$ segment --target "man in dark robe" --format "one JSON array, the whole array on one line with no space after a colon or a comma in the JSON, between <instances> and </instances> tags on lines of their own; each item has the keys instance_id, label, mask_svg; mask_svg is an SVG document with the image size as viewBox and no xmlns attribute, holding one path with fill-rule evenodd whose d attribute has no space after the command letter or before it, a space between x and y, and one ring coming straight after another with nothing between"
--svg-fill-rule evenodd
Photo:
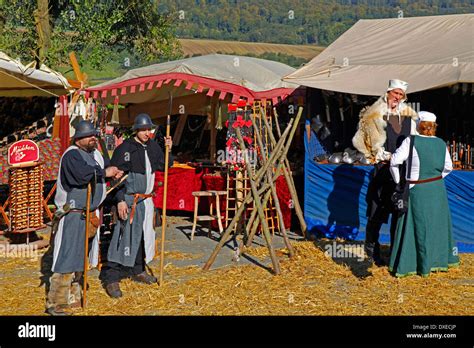
<instances>
[{"instance_id":1,"label":"man in dark robe","mask_svg":"<svg viewBox=\"0 0 474 348\"><path fill-rule=\"evenodd\" d=\"M121 279L129 277L135 281L148 284L156 283L157 279L146 272L145 265L153 260L155 253L155 233L153 223L154 206L152 199L152 194L154 187L156 171L164 171L165 161L164 151L157 142L152 139L152 129L156 127L152 122L150 116L146 114L139 114L136 118L132 129L135 133L133 137L126 140L114 150L111 163L129 175L126 180L116 193L117 209L119 220L115 227L108 251L106 264L102 268L100 278L108 295L114 299L123 296L118 283ZM164 141L170 150L172 144L171 137L167 137Z\"/></svg>"}]
</instances>

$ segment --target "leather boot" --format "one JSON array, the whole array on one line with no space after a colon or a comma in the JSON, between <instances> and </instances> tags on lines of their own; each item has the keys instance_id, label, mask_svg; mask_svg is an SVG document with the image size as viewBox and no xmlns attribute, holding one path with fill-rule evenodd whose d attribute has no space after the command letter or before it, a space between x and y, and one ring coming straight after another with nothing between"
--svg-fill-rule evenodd
<instances>
[{"instance_id":1,"label":"leather boot","mask_svg":"<svg viewBox=\"0 0 474 348\"><path fill-rule=\"evenodd\" d=\"M381 255L380 244L378 243L376 243L373 255L373 261L376 266L381 267L386 266L386 262L383 259Z\"/></svg>"},{"instance_id":2,"label":"leather boot","mask_svg":"<svg viewBox=\"0 0 474 348\"><path fill-rule=\"evenodd\" d=\"M150 275L145 271L137 275L133 275L131 278L133 281L142 283L149 284L157 283L157 281L158 281L156 277Z\"/></svg>"},{"instance_id":3,"label":"leather boot","mask_svg":"<svg viewBox=\"0 0 474 348\"><path fill-rule=\"evenodd\" d=\"M371 265L374 261L374 255L375 243L370 243L366 242L364 245L364 250L366 254L367 258L367 260Z\"/></svg>"},{"instance_id":4,"label":"leather boot","mask_svg":"<svg viewBox=\"0 0 474 348\"><path fill-rule=\"evenodd\" d=\"M106 284L105 287L106 293L112 298L118 298L122 297L122 292L120 289L119 283L118 282L114 282L112 283Z\"/></svg>"}]
</instances>

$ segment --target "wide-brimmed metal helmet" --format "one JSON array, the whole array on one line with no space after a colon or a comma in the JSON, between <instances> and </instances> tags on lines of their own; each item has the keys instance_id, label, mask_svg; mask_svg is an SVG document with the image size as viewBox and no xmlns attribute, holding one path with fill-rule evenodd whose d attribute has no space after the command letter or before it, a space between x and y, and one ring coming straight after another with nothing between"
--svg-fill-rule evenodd
<instances>
[{"instance_id":1,"label":"wide-brimmed metal helmet","mask_svg":"<svg viewBox=\"0 0 474 348\"><path fill-rule=\"evenodd\" d=\"M82 138L94 135L94 136L98 136L99 132L90 121L85 120L81 120L76 126L75 129L75 133L73 137L75 139Z\"/></svg>"},{"instance_id":2,"label":"wide-brimmed metal helmet","mask_svg":"<svg viewBox=\"0 0 474 348\"><path fill-rule=\"evenodd\" d=\"M336 152L338 153L334 153L328 158L329 163L336 164L340 164L342 161L343 154L340 152Z\"/></svg>"},{"instance_id":3,"label":"wide-brimmed metal helmet","mask_svg":"<svg viewBox=\"0 0 474 348\"><path fill-rule=\"evenodd\" d=\"M145 113L140 113L140 114L136 116L132 130L136 130L150 128L155 128L156 126L157 125L153 124L151 119L149 115Z\"/></svg>"}]
</instances>

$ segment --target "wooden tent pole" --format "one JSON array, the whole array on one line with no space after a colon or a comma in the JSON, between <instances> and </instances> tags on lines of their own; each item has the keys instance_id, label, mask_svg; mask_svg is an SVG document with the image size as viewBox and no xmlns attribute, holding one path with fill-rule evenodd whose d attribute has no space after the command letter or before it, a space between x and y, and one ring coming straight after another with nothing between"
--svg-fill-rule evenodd
<instances>
[{"instance_id":1,"label":"wooden tent pole","mask_svg":"<svg viewBox=\"0 0 474 348\"><path fill-rule=\"evenodd\" d=\"M216 104L213 100L213 102L211 102L210 121L210 159L212 163L216 163L216 138L217 134L216 129Z\"/></svg>"}]
</instances>

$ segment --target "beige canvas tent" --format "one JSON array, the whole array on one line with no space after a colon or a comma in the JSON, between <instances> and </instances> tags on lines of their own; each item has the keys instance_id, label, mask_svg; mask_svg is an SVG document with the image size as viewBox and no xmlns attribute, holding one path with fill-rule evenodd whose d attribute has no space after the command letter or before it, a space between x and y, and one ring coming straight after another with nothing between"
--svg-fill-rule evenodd
<instances>
[{"instance_id":1,"label":"beige canvas tent","mask_svg":"<svg viewBox=\"0 0 474 348\"><path fill-rule=\"evenodd\" d=\"M360 20L319 55L303 67L285 77L284 81L291 82L301 85L325 90L364 95L380 95L386 88L389 79L398 78L409 82L409 93L448 86L458 83L474 83L474 14L367 20Z\"/></svg>"},{"instance_id":2,"label":"beige canvas tent","mask_svg":"<svg viewBox=\"0 0 474 348\"><path fill-rule=\"evenodd\" d=\"M19 97L42 96L57 96L70 93L71 87L66 78L59 73L50 69L44 65L36 69L33 62L25 66L17 60L13 59L4 53L0 51L0 97Z\"/></svg>"}]
</instances>

